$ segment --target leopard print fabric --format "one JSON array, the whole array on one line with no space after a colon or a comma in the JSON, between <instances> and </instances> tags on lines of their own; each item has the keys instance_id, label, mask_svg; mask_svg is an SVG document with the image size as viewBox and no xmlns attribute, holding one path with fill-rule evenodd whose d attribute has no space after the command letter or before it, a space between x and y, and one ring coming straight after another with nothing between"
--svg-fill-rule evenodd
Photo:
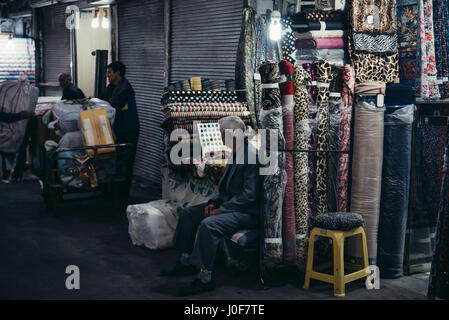
<instances>
[{"instance_id":1,"label":"leopard print fabric","mask_svg":"<svg viewBox=\"0 0 449 320\"><path fill-rule=\"evenodd\" d=\"M396 0L352 0L351 24L354 32L374 32L386 34L395 34L397 29L396 16ZM378 17L378 21L374 18L374 23L368 23L368 17L370 14L374 17ZM378 23L376 27L376 22Z\"/></svg>"},{"instance_id":2,"label":"leopard print fabric","mask_svg":"<svg viewBox=\"0 0 449 320\"><path fill-rule=\"evenodd\" d=\"M323 86L319 86L318 99L318 117L317 140L317 150L329 150L329 112L328 103L330 90L329 87ZM328 208L327 197L328 171L328 153L317 153L316 172L316 180L315 197L316 213L318 214L327 212ZM318 64L318 82L329 84L332 80L332 68L330 64L327 60L320 60Z\"/></svg>"},{"instance_id":3,"label":"leopard print fabric","mask_svg":"<svg viewBox=\"0 0 449 320\"><path fill-rule=\"evenodd\" d=\"M309 210L308 205L308 157L307 153L296 152L294 155L294 189L296 233L297 237L296 242L297 266L304 268L305 262L307 243L308 221L308 214ZM294 82L294 99L295 103L294 110L294 118L296 126L294 141L296 150L307 150L308 146L308 140L310 133L308 121L309 115L309 99L306 84L310 82L311 78L309 74L304 68L300 67L295 67L293 76Z\"/></svg>"},{"instance_id":4,"label":"leopard print fabric","mask_svg":"<svg viewBox=\"0 0 449 320\"><path fill-rule=\"evenodd\" d=\"M390 53L376 53L356 52L353 48L351 37L348 37L349 54L353 65L356 76L356 82L359 83L369 81L374 81L392 83L397 78L399 78L399 55L397 52L389 54Z\"/></svg>"}]
</instances>

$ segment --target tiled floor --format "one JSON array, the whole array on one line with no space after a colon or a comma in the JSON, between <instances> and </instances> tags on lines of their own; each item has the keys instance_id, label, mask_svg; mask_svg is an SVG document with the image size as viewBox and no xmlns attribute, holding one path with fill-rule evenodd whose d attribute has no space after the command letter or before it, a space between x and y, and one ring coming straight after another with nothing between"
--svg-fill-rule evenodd
<instances>
[{"instance_id":1,"label":"tiled floor","mask_svg":"<svg viewBox=\"0 0 449 320\"><path fill-rule=\"evenodd\" d=\"M179 286L188 282L189 278L163 278L158 276L160 268L167 267L174 263L177 253L172 250L153 251L133 246L128 235L126 215L114 216L110 207L102 200L91 200L65 204L61 209L62 216L58 217L49 216L42 200L39 183L35 180L20 183L0 184L0 262L0 299L175 299L174 294ZM308 291L301 289L301 281L298 277L287 274L276 274L264 289L258 285L257 273L233 274L219 270L215 275L218 288L214 292L192 297L198 299L334 299L332 286L313 280ZM426 299L428 276L424 273L393 280L381 279L380 290L367 290L362 282L347 284L345 299ZM66 277L65 270L68 265L77 265L80 269L80 290L67 290L65 286ZM137 202L141 202L147 195L141 196Z\"/></svg>"}]
</instances>

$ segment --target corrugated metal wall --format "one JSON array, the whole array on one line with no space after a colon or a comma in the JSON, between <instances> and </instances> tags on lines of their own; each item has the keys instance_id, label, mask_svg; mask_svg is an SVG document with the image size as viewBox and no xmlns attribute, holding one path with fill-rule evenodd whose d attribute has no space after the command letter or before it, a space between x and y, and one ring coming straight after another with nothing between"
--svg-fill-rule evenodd
<instances>
[{"instance_id":1,"label":"corrugated metal wall","mask_svg":"<svg viewBox=\"0 0 449 320\"><path fill-rule=\"evenodd\" d=\"M222 80L235 78L235 66L237 49L241 28L243 5L243 0L173 0L171 11L171 56L170 81L186 80L192 76L198 76L211 79Z\"/></svg>"},{"instance_id":2,"label":"corrugated metal wall","mask_svg":"<svg viewBox=\"0 0 449 320\"><path fill-rule=\"evenodd\" d=\"M159 125L163 121L160 109L160 101L164 87L164 70L165 66L164 57L165 50L164 37L164 1L158 0L135 0L133 1L118 1L118 10L119 58L127 67L126 76L135 90L141 128L135 165L134 174L152 182L155 187L160 188L161 182L162 147L163 139L163 132Z\"/></svg>"},{"instance_id":3,"label":"corrugated metal wall","mask_svg":"<svg viewBox=\"0 0 449 320\"><path fill-rule=\"evenodd\" d=\"M43 37L44 71L44 82L57 82L59 73L64 72L71 72L70 64L71 60L70 30L66 28L65 22L68 16L65 12L67 5L56 5L42 8L42 31ZM62 95L62 91L58 88L45 88L45 95Z\"/></svg>"},{"instance_id":4,"label":"corrugated metal wall","mask_svg":"<svg viewBox=\"0 0 449 320\"><path fill-rule=\"evenodd\" d=\"M160 101L164 87L165 50L164 33L164 1L144 0L125 1L119 0L118 5L119 58L127 67L127 77L135 89L141 126L141 131L134 173L138 176L152 182L152 186L160 190L162 157L163 132L160 127L163 117L160 108ZM171 0L170 18L170 80L174 81L186 79L192 76L221 80L235 78L235 63L242 18L243 0L191 0L187 1Z\"/></svg>"}]
</instances>

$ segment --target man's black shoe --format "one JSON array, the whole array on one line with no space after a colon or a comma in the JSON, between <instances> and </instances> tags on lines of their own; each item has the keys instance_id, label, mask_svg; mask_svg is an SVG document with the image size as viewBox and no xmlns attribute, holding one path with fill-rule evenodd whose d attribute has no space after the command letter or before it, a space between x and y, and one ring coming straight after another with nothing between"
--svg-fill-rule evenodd
<instances>
[{"instance_id":1,"label":"man's black shoe","mask_svg":"<svg viewBox=\"0 0 449 320\"><path fill-rule=\"evenodd\" d=\"M195 279L192 283L185 287L180 288L179 293L178 291L178 296L189 296L206 292L215 290L216 286L214 281L212 280L207 283L203 283L200 279Z\"/></svg>"},{"instance_id":2,"label":"man's black shoe","mask_svg":"<svg viewBox=\"0 0 449 320\"><path fill-rule=\"evenodd\" d=\"M185 265L183 264L179 261L177 261L174 267L170 269L163 269L160 271L160 275L163 276L186 276L193 275L198 273L198 268L192 265Z\"/></svg>"}]
</instances>

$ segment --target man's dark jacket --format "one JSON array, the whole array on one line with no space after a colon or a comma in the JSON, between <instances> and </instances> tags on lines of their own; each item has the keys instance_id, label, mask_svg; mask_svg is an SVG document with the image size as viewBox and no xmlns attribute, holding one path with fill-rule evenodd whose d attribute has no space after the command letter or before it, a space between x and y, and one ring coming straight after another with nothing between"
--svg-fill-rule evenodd
<instances>
[{"instance_id":1,"label":"man's dark jacket","mask_svg":"<svg viewBox=\"0 0 449 320\"><path fill-rule=\"evenodd\" d=\"M245 139L244 150L246 151L240 155L244 156L239 158L239 153L237 153L237 160L232 164L228 164L224 173L219 182L219 191L214 197L209 200L209 203L214 203L215 207L219 207L222 213L235 212L247 213L257 217L259 213L261 198L261 185L262 181L259 171L260 166L257 164L250 164L248 160L252 158L257 160L257 150Z\"/></svg>"},{"instance_id":2,"label":"man's dark jacket","mask_svg":"<svg viewBox=\"0 0 449 320\"><path fill-rule=\"evenodd\" d=\"M62 100L70 100L81 99L85 98L85 96L83 92L72 83L68 84L63 90Z\"/></svg>"},{"instance_id":3,"label":"man's dark jacket","mask_svg":"<svg viewBox=\"0 0 449 320\"><path fill-rule=\"evenodd\" d=\"M108 101L116 110L114 125L114 131L119 136L122 134L130 134L139 132L139 121L134 90L128 80L123 77L117 84L116 86L109 84L104 95L103 94L102 99Z\"/></svg>"}]
</instances>

